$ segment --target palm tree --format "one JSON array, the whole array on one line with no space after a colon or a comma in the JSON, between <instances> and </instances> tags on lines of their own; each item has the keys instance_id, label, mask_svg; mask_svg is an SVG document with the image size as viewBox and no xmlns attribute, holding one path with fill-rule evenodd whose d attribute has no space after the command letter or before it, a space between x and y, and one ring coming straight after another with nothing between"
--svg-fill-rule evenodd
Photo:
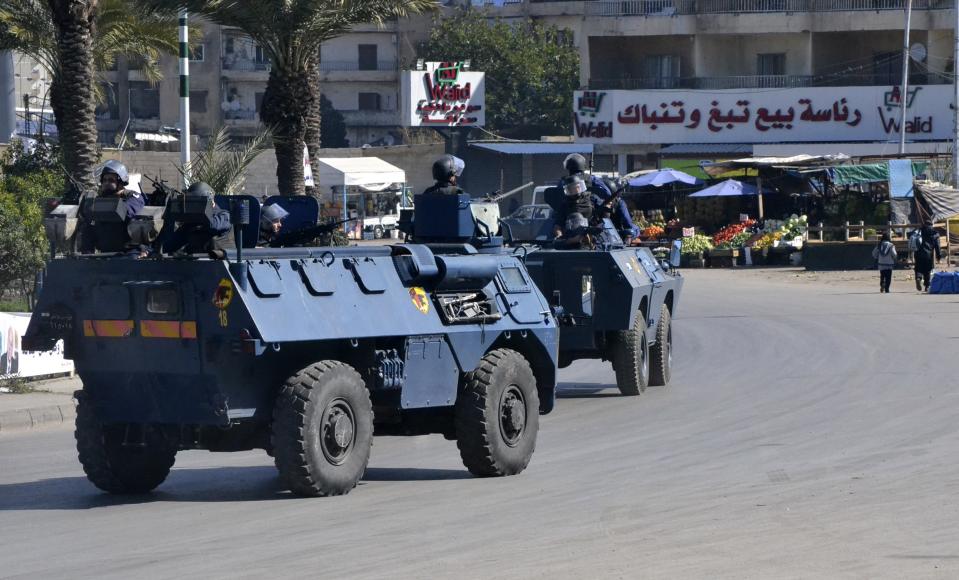
<instances>
[{"instance_id":1,"label":"palm tree","mask_svg":"<svg viewBox=\"0 0 959 580\"><path fill-rule=\"evenodd\" d=\"M147 81L155 83L163 77L158 63L161 53L177 54L177 13L159 11L143 7L129 0L5 0L0 7L0 25L6 32L0 42L28 55L38 61L51 76L50 103L54 113L67 169L74 180L88 188L93 186L93 171L96 161L96 143L95 106L105 100L101 87L102 73L112 68L119 56L140 57L143 61L142 72Z\"/></svg>"},{"instance_id":2,"label":"palm tree","mask_svg":"<svg viewBox=\"0 0 959 580\"><path fill-rule=\"evenodd\" d=\"M180 7L220 24L241 29L263 48L269 57L272 65L266 91L263 98L260 116L265 125L273 127L279 193L287 195L304 194L302 154L311 114L319 115L313 105L319 97L319 88L309 73L322 42L348 32L356 24L377 23L430 9L436 5L435 0L258 0L254 2L237 0L145 0L158 7Z\"/></svg>"}]
</instances>

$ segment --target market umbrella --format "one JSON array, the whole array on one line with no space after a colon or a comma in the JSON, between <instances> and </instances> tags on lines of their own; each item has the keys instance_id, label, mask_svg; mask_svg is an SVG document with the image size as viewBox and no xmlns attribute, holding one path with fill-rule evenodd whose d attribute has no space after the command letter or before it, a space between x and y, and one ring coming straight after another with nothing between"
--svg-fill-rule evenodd
<instances>
[{"instance_id":1,"label":"market umbrella","mask_svg":"<svg viewBox=\"0 0 959 580\"><path fill-rule=\"evenodd\" d=\"M668 184L678 182L694 185L702 183L698 178L683 172L673 169L664 169L645 174L629 180L629 186L636 187L652 186L659 187Z\"/></svg>"},{"instance_id":2,"label":"market umbrella","mask_svg":"<svg viewBox=\"0 0 959 580\"><path fill-rule=\"evenodd\" d=\"M699 197L720 197L735 196L756 195L758 192L756 186L731 179L729 179L694 193L689 196L690 198Z\"/></svg>"}]
</instances>

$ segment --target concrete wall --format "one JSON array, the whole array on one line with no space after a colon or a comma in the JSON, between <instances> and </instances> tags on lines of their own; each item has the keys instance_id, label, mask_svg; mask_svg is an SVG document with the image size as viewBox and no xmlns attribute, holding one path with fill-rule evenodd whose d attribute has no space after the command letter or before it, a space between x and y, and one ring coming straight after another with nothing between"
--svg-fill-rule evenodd
<instances>
[{"instance_id":1,"label":"concrete wall","mask_svg":"<svg viewBox=\"0 0 959 580\"><path fill-rule=\"evenodd\" d=\"M863 75L872 75L872 64L874 56L880 53L902 51L902 31L888 30L887 31L830 33L816 33L813 39L813 64L814 74L838 73L848 68L858 69L850 74ZM925 31L913 31L911 42L926 42Z\"/></svg>"},{"instance_id":2,"label":"concrete wall","mask_svg":"<svg viewBox=\"0 0 959 580\"><path fill-rule=\"evenodd\" d=\"M701 76L715 77L749 75L757 75L757 55L765 53L785 53L785 75L810 75L811 65L809 59L810 34L795 34L761 35L700 35L696 37L696 69Z\"/></svg>"},{"instance_id":3,"label":"concrete wall","mask_svg":"<svg viewBox=\"0 0 959 580\"><path fill-rule=\"evenodd\" d=\"M378 157L404 170L407 176L407 183L416 191L420 191L432 184L431 167L434 160L443 154L443 144L403 146L364 149L356 148L321 150L320 157ZM176 168L179 164L179 152L104 150L103 159L120 159L130 171L164 179L173 184L181 184L180 175ZM251 195L276 194L276 163L274 153L272 149L263 153L256 159L247 172L245 191ZM326 194L330 189L320 184L321 191Z\"/></svg>"}]
</instances>

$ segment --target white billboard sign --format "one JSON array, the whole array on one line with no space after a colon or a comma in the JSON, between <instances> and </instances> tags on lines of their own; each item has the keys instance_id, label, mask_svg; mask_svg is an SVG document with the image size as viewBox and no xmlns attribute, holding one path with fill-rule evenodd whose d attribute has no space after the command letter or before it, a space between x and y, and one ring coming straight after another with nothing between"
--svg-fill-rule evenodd
<instances>
[{"instance_id":1,"label":"white billboard sign","mask_svg":"<svg viewBox=\"0 0 959 580\"><path fill-rule=\"evenodd\" d=\"M480 127L485 125L485 73L466 70L465 62L425 62L425 70L401 72L401 86L403 125L411 127Z\"/></svg>"},{"instance_id":2,"label":"white billboard sign","mask_svg":"<svg viewBox=\"0 0 959 580\"><path fill-rule=\"evenodd\" d=\"M616 144L753 143L899 141L901 88L888 87L821 87L778 89L697 91L575 91L574 96L574 136L578 142ZM946 85L910 86L907 102L906 137L910 142L952 139L952 87Z\"/></svg>"}]
</instances>

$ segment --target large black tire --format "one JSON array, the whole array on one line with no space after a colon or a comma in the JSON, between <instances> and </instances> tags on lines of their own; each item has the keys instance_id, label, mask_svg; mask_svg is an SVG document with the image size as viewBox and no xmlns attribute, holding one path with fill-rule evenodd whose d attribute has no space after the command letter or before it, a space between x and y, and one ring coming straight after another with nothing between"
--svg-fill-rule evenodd
<instances>
[{"instance_id":1,"label":"large black tire","mask_svg":"<svg viewBox=\"0 0 959 580\"><path fill-rule=\"evenodd\" d=\"M636 314L634 325L631 330L617 332L612 338L610 357L616 378L616 382L621 394L628 396L637 396L644 392L649 382L649 348L645 333L646 324L644 315L639 310Z\"/></svg>"},{"instance_id":2,"label":"large black tire","mask_svg":"<svg viewBox=\"0 0 959 580\"><path fill-rule=\"evenodd\" d=\"M162 429L149 425L130 425L131 433L125 424L102 425L97 418L92 405L83 391L77 391L75 395L78 401L75 429L75 435L79 460L88 479L101 490L115 494L137 494L150 492L166 479L174 463L178 445L176 441L169 439ZM124 446L123 441L129 435L135 442Z\"/></svg>"},{"instance_id":3,"label":"large black tire","mask_svg":"<svg viewBox=\"0 0 959 580\"><path fill-rule=\"evenodd\" d=\"M668 384L671 377L672 353L671 314L665 303L661 308L660 317L656 329L656 343L650 347L650 375L649 384L653 386L664 386Z\"/></svg>"},{"instance_id":4,"label":"large black tire","mask_svg":"<svg viewBox=\"0 0 959 580\"><path fill-rule=\"evenodd\" d=\"M281 477L292 492L298 495L313 497L345 494L355 487L365 472L370 455L373 433L373 414L369 393L360 375L349 365L336 361L322 361L304 368L285 382L275 402L272 429L272 444L275 463Z\"/></svg>"},{"instance_id":5,"label":"large black tire","mask_svg":"<svg viewBox=\"0 0 959 580\"><path fill-rule=\"evenodd\" d=\"M518 474L526 468L534 452L538 430L539 402L535 378L526 359L517 352L509 349L497 349L486 354L476 369L467 375L464 386L456 402L455 411L455 427L458 447L464 464L471 473L481 477L504 476Z\"/></svg>"}]
</instances>

